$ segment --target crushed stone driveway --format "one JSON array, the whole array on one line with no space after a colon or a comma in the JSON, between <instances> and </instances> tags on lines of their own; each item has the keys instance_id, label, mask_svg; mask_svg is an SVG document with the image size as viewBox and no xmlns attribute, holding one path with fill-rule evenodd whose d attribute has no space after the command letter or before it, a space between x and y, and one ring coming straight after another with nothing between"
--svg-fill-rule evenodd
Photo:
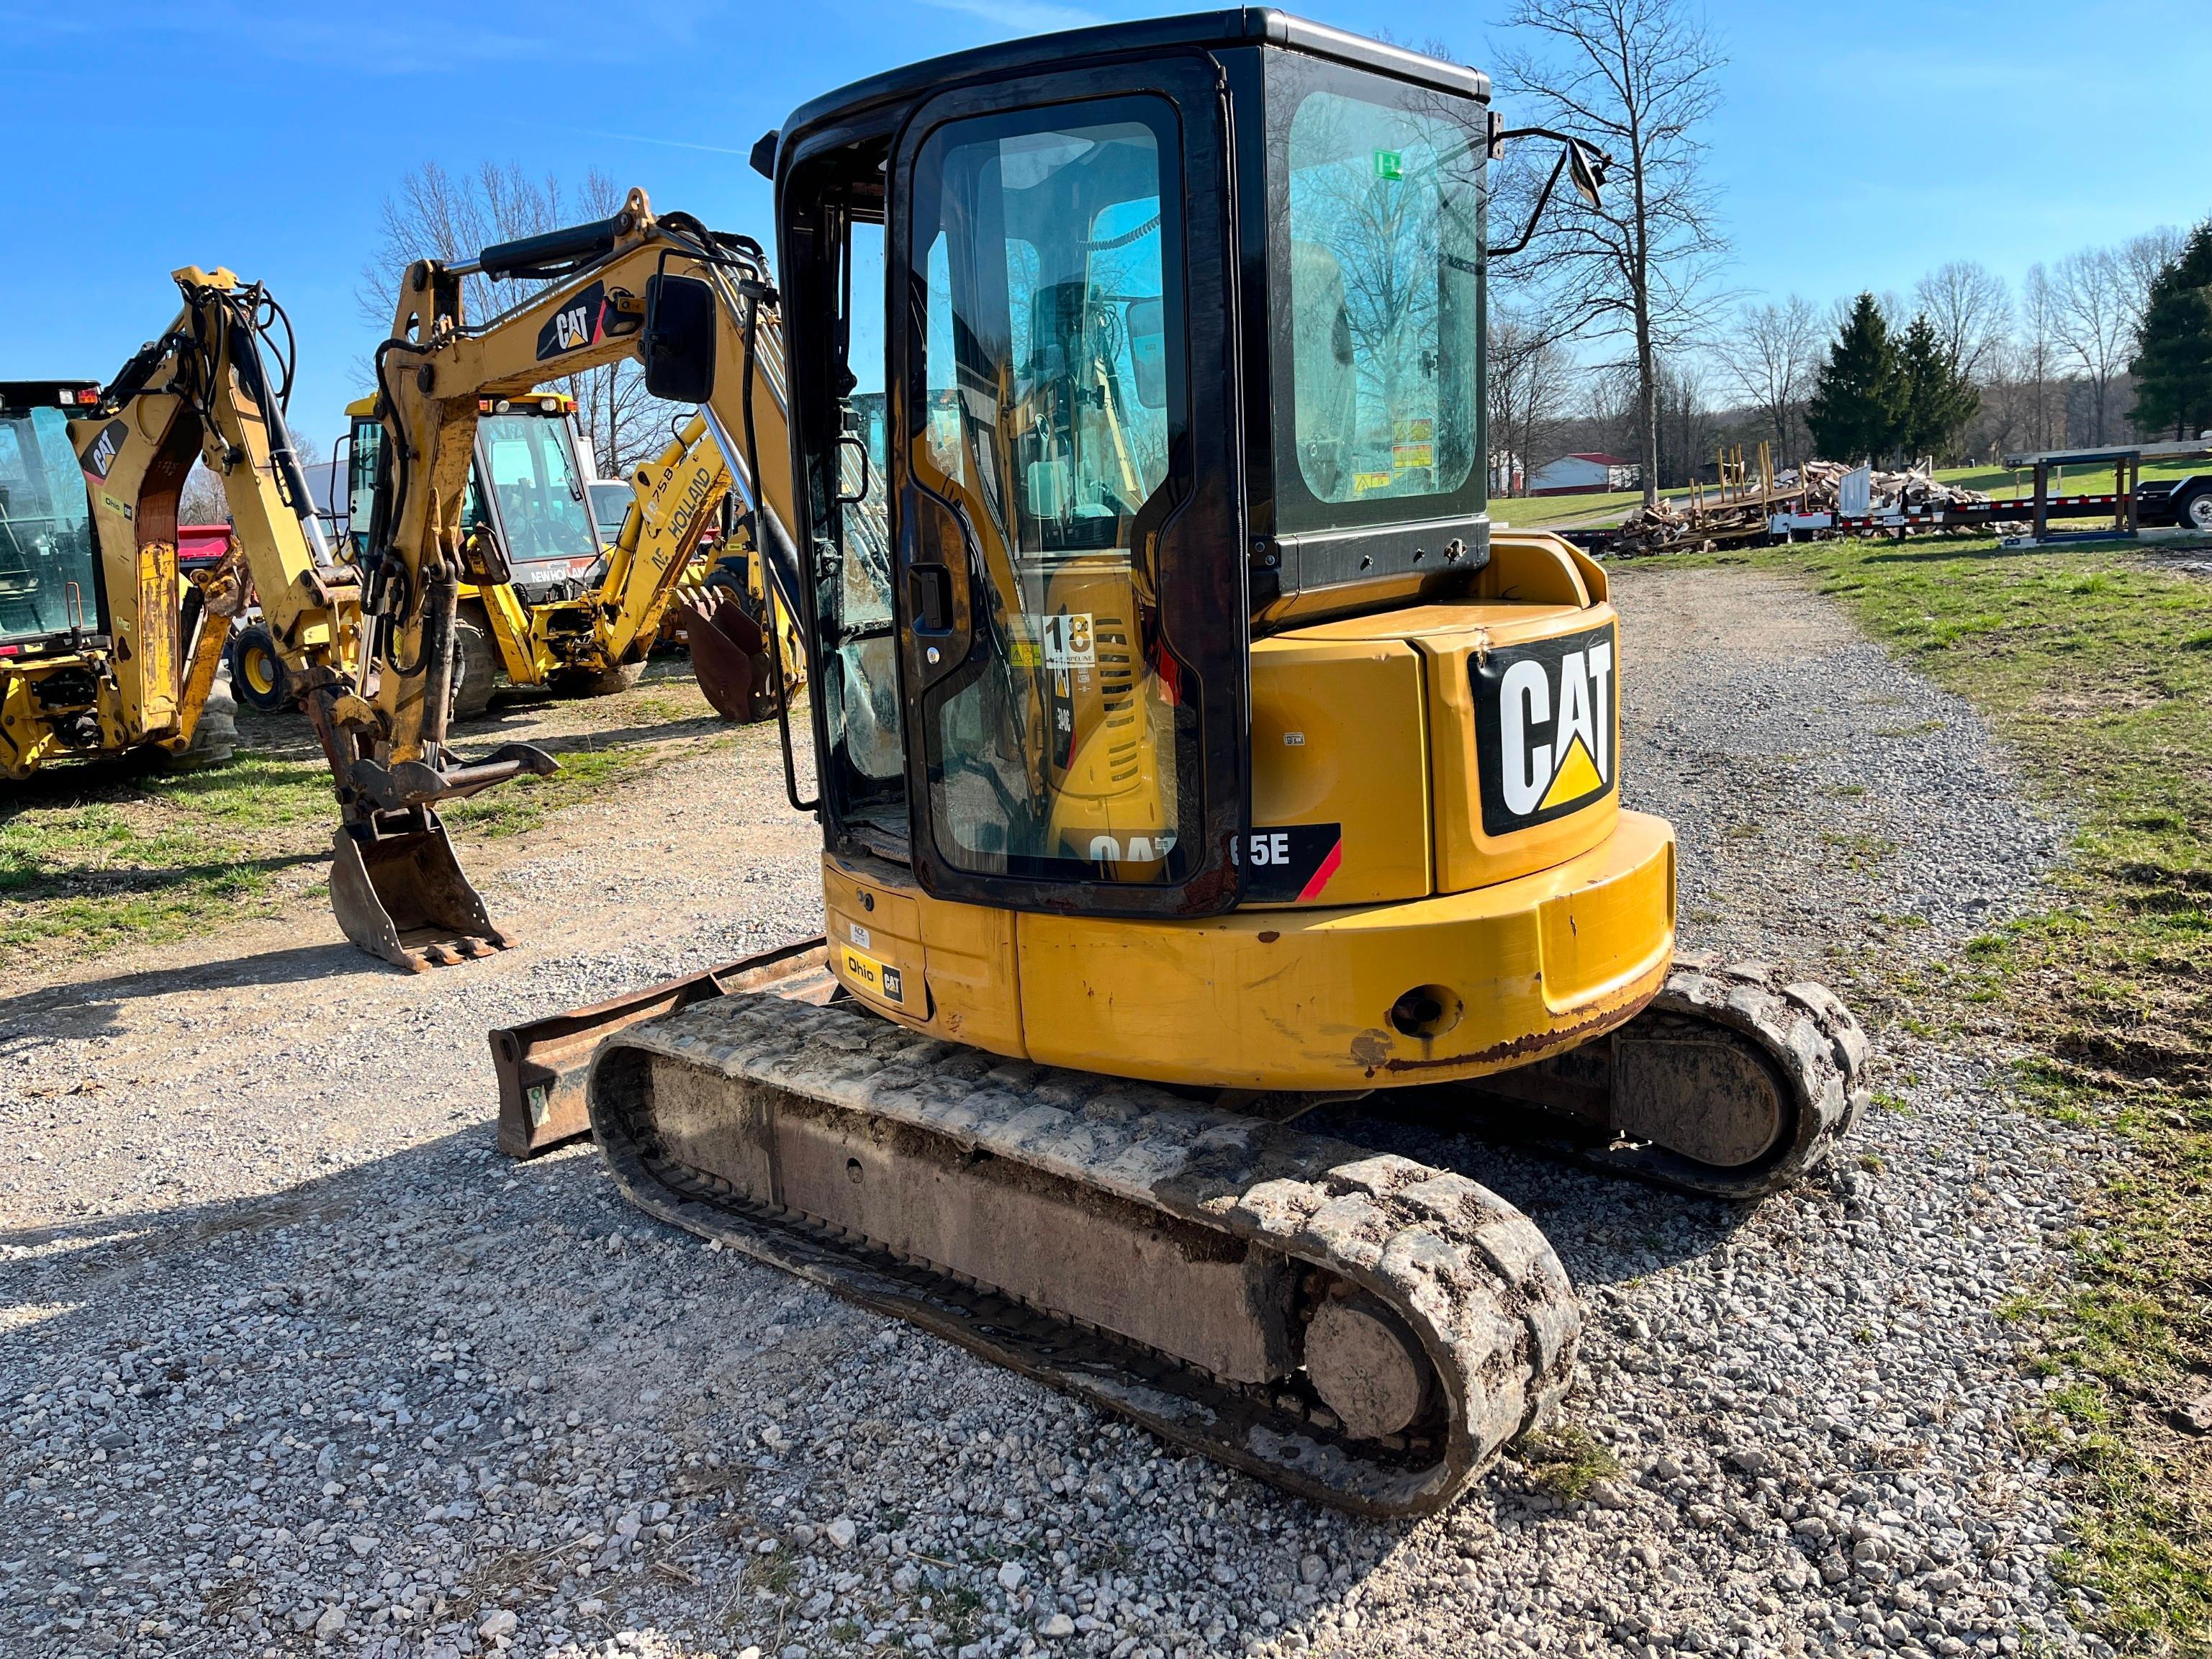
<instances>
[{"instance_id":1,"label":"crushed stone driveway","mask_svg":"<svg viewBox=\"0 0 2212 1659\"><path fill-rule=\"evenodd\" d=\"M1416 1524L1370 1524L1278 1495L927 1337L650 1222L619 1202L587 1148L513 1167L495 1154L486 1030L815 931L817 832L785 806L772 727L557 817L538 836L464 854L518 947L492 960L412 977L353 953L320 909L0 986L0 1650L11 1655L1412 1655L1608 1652L1976 1654L2100 1648L2049 1571L2067 1519L2050 1469L2010 1427L2032 1389L1998 1305L2061 1268L2060 1241L2107 1149L2085 1133L2007 1109L2002 1055L1947 1053L1904 1028L1895 981L2028 903L2060 841L1973 714L1856 637L1838 611L1781 577L1729 568L1621 569L1628 799L1680 826L1684 945L1800 965L1881 1010L1882 1103L1820 1179L1748 1212L1639 1188L1437 1125L1338 1114L1329 1127L1454 1164L1525 1208L1553 1239L1588 1304L1576 1467L1509 1458L1446 1513Z\"/></svg>"}]
</instances>

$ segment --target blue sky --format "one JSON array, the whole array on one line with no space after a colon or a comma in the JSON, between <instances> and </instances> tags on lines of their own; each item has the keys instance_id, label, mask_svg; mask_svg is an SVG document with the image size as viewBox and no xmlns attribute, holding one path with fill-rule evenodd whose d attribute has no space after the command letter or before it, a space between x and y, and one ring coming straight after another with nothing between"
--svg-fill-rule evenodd
<instances>
[{"instance_id":1,"label":"blue sky","mask_svg":"<svg viewBox=\"0 0 2212 1659\"><path fill-rule=\"evenodd\" d=\"M0 0L0 36L7 58L0 212L17 254L0 272L0 375L109 374L173 313L172 266L221 264L268 283L301 327L302 366L295 424L326 446L377 330L355 300L382 198L423 160L464 172L487 160L576 179L593 167L720 226L769 238L769 192L744 160L754 139L807 97L883 67L996 39L1190 7L1090 0L642 0L432 6L410 0L344 8L266 0L200 0L196 5ZM2030 262L2212 213L2212 9L2200 0L1962 5L1899 0L1712 0L1707 15L1725 45L1724 104L1708 136L1735 256L1727 280L1745 292L1802 292L1820 303L1860 288L1901 290L1942 260L1971 257L2014 280ZM1449 43L1465 60L1487 63L1506 2L1312 0L1307 14L1351 29Z\"/></svg>"}]
</instances>

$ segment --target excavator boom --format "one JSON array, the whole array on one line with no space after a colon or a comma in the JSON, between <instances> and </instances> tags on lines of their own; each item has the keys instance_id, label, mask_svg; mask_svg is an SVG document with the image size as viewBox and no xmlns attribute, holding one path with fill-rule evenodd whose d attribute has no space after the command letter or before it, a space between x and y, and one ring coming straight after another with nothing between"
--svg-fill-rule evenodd
<instances>
[{"instance_id":1,"label":"excavator boom","mask_svg":"<svg viewBox=\"0 0 2212 1659\"><path fill-rule=\"evenodd\" d=\"M556 764L542 750L512 743L471 762L456 755L448 738L460 587L500 592L510 582L504 556L463 521L478 419L549 380L635 356L650 345L654 297L664 290L708 301L696 316L727 369L700 384L701 419L722 452L717 465L691 434L656 484L641 539L616 549L590 623L593 662L604 672L642 650L726 477L738 487L756 546L790 548L787 495L780 468L763 488L738 440L781 458L787 444L765 257L747 240L715 234L684 215L656 217L642 191L632 191L620 213L594 224L487 249L464 264L416 262L404 276L393 334L374 353L385 466L363 550L363 696L328 701L324 708L338 749L343 810L333 895L342 927L362 948L416 969L459 961L507 944L460 869L436 811L439 804ZM503 313L476 323L464 315L464 277L475 273L543 284Z\"/></svg>"}]
</instances>

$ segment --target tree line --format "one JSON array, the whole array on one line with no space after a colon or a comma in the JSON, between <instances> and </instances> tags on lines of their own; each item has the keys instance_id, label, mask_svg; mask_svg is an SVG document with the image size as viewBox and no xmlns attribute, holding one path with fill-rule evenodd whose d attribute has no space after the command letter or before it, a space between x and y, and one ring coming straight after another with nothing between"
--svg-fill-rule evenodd
<instances>
[{"instance_id":1,"label":"tree line","mask_svg":"<svg viewBox=\"0 0 2212 1659\"><path fill-rule=\"evenodd\" d=\"M1645 493L1692 480L1723 446L1766 444L1778 466L1808 459L1992 460L2006 453L2195 434L2212 425L2212 220L2186 234L2167 227L2028 268L2015 287L1980 263L1960 259L1928 272L1908 295L1854 293L1823 308L1801 295L1731 303L1721 283L1726 256L1699 134L1717 105L1724 53L1686 0L1517 0L1495 51L1501 102L1522 119L1589 136L1612 151L1616 165L1601 207L1557 204L1526 249L1492 268L1487 421L1494 489L1508 494L1518 474L1563 453L1606 450L1640 464ZM1491 170L1492 239L1504 246L1526 214L1550 157L1509 151Z\"/></svg>"}]
</instances>

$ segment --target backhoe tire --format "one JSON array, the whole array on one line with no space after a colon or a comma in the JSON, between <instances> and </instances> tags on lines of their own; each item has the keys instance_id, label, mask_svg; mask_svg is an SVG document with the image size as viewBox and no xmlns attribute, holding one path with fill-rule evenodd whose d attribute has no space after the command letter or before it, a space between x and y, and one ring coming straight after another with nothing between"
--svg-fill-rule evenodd
<instances>
[{"instance_id":1,"label":"backhoe tire","mask_svg":"<svg viewBox=\"0 0 2212 1659\"><path fill-rule=\"evenodd\" d=\"M583 698L610 696L635 688L643 677L647 664L642 657L636 661L621 664L604 671L568 670L554 677L554 690L565 697Z\"/></svg>"},{"instance_id":2,"label":"backhoe tire","mask_svg":"<svg viewBox=\"0 0 2212 1659\"><path fill-rule=\"evenodd\" d=\"M260 714L279 714L293 707L294 695L290 674L271 629L262 621L246 624L233 635L226 652L228 696Z\"/></svg>"},{"instance_id":3,"label":"backhoe tire","mask_svg":"<svg viewBox=\"0 0 2212 1659\"><path fill-rule=\"evenodd\" d=\"M172 772L186 773L210 769L228 763L234 755L238 736L235 717L236 704L232 688L230 673L227 665L216 672L188 745L183 751L165 757L165 769Z\"/></svg>"},{"instance_id":4,"label":"backhoe tire","mask_svg":"<svg viewBox=\"0 0 2212 1659\"><path fill-rule=\"evenodd\" d=\"M454 680L448 720L471 720L483 717L500 684L501 662L487 629L465 617L457 618L454 626Z\"/></svg>"}]
</instances>

